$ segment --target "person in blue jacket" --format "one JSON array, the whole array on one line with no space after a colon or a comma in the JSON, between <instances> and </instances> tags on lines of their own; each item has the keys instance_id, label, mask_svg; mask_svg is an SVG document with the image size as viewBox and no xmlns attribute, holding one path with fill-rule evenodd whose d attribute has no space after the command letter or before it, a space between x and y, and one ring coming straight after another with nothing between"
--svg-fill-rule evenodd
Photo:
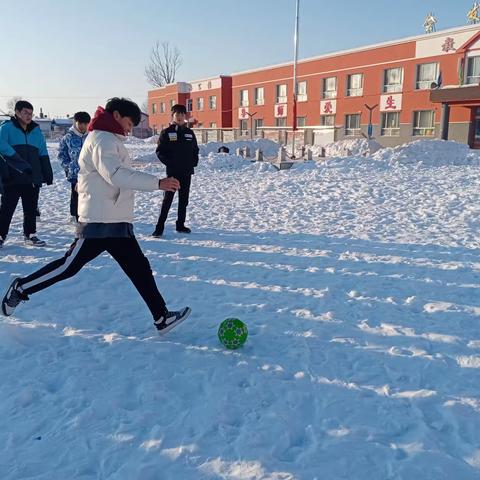
<instances>
[{"instance_id":1,"label":"person in blue jacket","mask_svg":"<svg viewBox=\"0 0 480 480\"><path fill-rule=\"evenodd\" d=\"M79 167L78 160L83 144L88 134L87 130L91 119L90 115L86 112L77 112L74 116L74 124L68 131L61 140L59 145L58 158L65 172L67 180L71 184L70 212L72 223L78 222L78 198L77 187Z\"/></svg>"},{"instance_id":2,"label":"person in blue jacket","mask_svg":"<svg viewBox=\"0 0 480 480\"><path fill-rule=\"evenodd\" d=\"M22 203L24 220L23 229L25 243L34 246L44 246L45 242L40 240L36 235L36 213L39 190L42 184L52 185L53 181L53 173L44 138L39 126L32 120L33 114L33 106L28 101L20 100L15 105L15 115L0 125L0 155L6 160L8 167L8 177L3 181L4 191L1 198L0 209L0 247L2 246L8 234L12 218L20 199ZM13 167L15 162L29 164L29 169L22 171Z\"/></svg>"}]
</instances>

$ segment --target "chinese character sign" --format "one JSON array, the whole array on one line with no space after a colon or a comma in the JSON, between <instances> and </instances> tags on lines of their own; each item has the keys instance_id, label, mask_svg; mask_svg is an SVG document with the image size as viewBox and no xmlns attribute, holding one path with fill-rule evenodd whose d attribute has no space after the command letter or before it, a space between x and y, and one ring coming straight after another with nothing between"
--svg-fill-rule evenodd
<instances>
[{"instance_id":1,"label":"chinese character sign","mask_svg":"<svg viewBox=\"0 0 480 480\"><path fill-rule=\"evenodd\" d=\"M276 118L282 118L287 116L287 105L285 104L276 104L275 107L274 114Z\"/></svg>"},{"instance_id":2,"label":"chinese character sign","mask_svg":"<svg viewBox=\"0 0 480 480\"><path fill-rule=\"evenodd\" d=\"M454 46L454 39L450 37L447 37L442 45L442 51L447 53L450 51L455 51L456 49Z\"/></svg>"},{"instance_id":3,"label":"chinese character sign","mask_svg":"<svg viewBox=\"0 0 480 480\"><path fill-rule=\"evenodd\" d=\"M380 111L384 112L393 111L400 111L402 106L402 94L387 94L381 96L380 103Z\"/></svg>"},{"instance_id":4,"label":"chinese character sign","mask_svg":"<svg viewBox=\"0 0 480 480\"><path fill-rule=\"evenodd\" d=\"M249 115L248 114L249 112L248 107L240 107L238 111L238 118L242 120L248 118Z\"/></svg>"},{"instance_id":5,"label":"chinese character sign","mask_svg":"<svg viewBox=\"0 0 480 480\"><path fill-rule=\"evenodd\" d=\"M320 104L320 114L323 115L332 115L336 114L336 100L322 100Z\"/></svg>"}]
</instances>

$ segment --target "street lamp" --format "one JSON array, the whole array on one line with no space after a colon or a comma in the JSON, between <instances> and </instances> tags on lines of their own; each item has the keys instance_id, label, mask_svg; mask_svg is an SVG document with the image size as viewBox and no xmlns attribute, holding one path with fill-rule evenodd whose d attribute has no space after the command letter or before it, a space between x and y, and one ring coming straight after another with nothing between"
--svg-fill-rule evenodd
<instances>
[{"instance_id":1,"label":"street lamp","mask_svg":"<svg viewBox=\"0 0 480 480\"><path fill-rule=\"evenodd\" d=\"M295 30L294 35L294 53L293 76L293 107L292 112L293 116L292 131L293 135L292 146L292 158L295 158L295 133L297 129L297 97L298 93L297 72L298 46L299 15L299 6L300 0L296 0Z\"/></svg>"}]
</instances>

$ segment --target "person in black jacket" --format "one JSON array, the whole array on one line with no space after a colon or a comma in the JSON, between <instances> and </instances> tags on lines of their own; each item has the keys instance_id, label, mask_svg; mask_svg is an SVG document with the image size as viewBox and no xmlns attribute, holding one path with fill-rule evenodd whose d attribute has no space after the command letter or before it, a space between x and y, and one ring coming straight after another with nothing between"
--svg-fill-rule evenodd
<instances>
[{"instance_id":1,"label":"person in black jacket","mask_svg":"<svg viewBox=\"0 0 480 480\"><path fill-rule=\"evenodd\" d=\"M178 213L176 225L177 232L186 233L191 233L191 229L185 226L186 212L187 206L189 202L189 196L191 181L191 177L194 172L194 167L198 166L198 158L199 150L196 138L194 133L186 124L186 117L187 111L184 105L176 104L171 108L172 116L172 124L161 132L156 151L157 156L162 163L166 165L167 176L176 178L180 184L178 204ZM162 236L165 224L174 196L174 192L166 191L165 190L160 214L155 230L151 236L158 238Z\"/></svg>"},{"instance_id":2,"label":"person in black jacket","mask_svg":"<svg viewBox=\"0 0 480 480\"><path fill-rule=\"evenodd\" d=\"M39 190L43 183L51 185L53 181L53 174L47 150L45 139L37 123L32 121L33 107L30 103L24 100L19 100L15 106L15 116L0 125L0 154L6 159L9 169L8 176L4 182L4 192L2 196L0 207L0 243L3 245L9 230L11 219L21 198L24 218L23 227L25 244L35 246L44 246L45 242L36 237L36 214ZM30 169L22 171L12 168L12 163L26 162Z\"/></svg>"}]
</instances>

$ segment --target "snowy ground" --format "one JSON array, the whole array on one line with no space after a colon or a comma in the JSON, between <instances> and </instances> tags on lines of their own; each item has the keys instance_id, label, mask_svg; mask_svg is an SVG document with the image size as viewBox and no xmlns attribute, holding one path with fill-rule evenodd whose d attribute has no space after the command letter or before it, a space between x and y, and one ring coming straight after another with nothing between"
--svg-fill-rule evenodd
<instances>
[{"instance_id":1,"label":"snowy ground","mask_svg":"<svg viewBox=\"0 0 480 480\"><path fill-rule=\"evenodd\" d=\"M414 155L440 159L437 166L386 149L368 158L348 158L299 165L285 172L225 155L204 156L193 182L188 224L194 229L189 237L174 233L174 204L164 239L150 239L162 194L138 194L136 232L156 274L157 283L172 308L189 304L194 312L184 324L161 340L155 335L145 306L120 270L107 255L96 259L77 276L31 298L14 317L0 319L0 479L75 479L176 480L180 479L307 480L480 479L480 300L480 260L479 256L480 172L471 157L450 162L454 146L445 154L445 144L414 147ZM68 189L57 164L55 186L42 189L40 235L49 246L38 250L21 245L21 214L15 216L10 237L0 256L1 289L16 275L24 275L63 254L73 237L68 224ZM250 336L242 350L226 351L215 336L222 319L233 316L247 322ZM132 156L147 159L154 144L128 143ZM158 163L138 163L139 169L164 174Z\"/></svg>"}]
</instances>

